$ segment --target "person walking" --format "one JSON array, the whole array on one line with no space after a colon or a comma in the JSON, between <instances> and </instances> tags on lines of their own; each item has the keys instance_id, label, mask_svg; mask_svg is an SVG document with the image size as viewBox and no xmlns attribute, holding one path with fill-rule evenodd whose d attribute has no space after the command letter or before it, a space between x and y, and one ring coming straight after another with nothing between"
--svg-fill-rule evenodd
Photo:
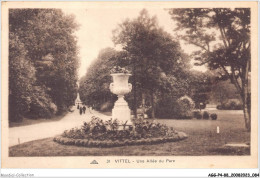
<instances>
[{"instance_id":1,"label":"person walking","mask_svg":"<svg viewBox=\"0 0 260 178\"><path fill-rule=\"evenodd\" d=\"M85 114L86 108L84 104L83 109L83 114Z\"/></svg>"},{"instance_id":2,"label":"person walking","mask_svg":"<svg viewBox=\"0 0 260 178\"><path fill-rule=\"evenodd\" d=\"M81 106L79 109L80 115L82 115L82 110L83 110Z\"/></svg>"},{"instance_id":3,"label":"person walking","mask_svg":"<svg viewBox=\"0 0 260 178\"><path fill-rule=\"evenodd\" d=\"M92 107L90 105L89 110L90 114L92 114L92 113L91 110L92 112Z\"/></svg>"}]
</instances>

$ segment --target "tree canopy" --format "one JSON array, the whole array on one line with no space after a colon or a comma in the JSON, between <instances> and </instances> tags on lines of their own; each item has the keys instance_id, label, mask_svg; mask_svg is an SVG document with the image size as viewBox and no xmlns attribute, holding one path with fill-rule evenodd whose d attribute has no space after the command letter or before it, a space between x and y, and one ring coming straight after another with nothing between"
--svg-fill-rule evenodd
<instances>
[{"instance_id":1,"label":"tree canopy","mask_svg":"<svg viewBox=\"0 0 260 178\"><path fill-rule=\"evenodd\" d=\"M77 30L78 26L75 22L73 16L64 15L62 11L58 9L10 9L9 14L9 62L10 66L9 71L9 86L11 91L9 101L9 109L11 113L18 108L20 108L22 103L25 103L22 95L16 95L16 93L26 93L27 106L26 115L29 117L50 117L57 112L60 113L64 112L69 106L73 104L76 97L77 85L76 86L77 79L78 57L77 40L73 33ZM21 120L25 113L17 110L18 117L12 117L11 114L9 120ZM23 87L19 87L20 83L27 84L29 83L30 90ZM19 70L24 71L24 72L21 76Z\"/></svg>"},{"instance_id":2,"label":"tree canopy","mask_svg":"<svg viewBox=\"0 0 260 178\"><path fill-rule=\"evenodd\" d=\"M179 37L188 43L196 46L199 49L193 53L193 58L198 61L198 65L207 65L210 70L219 69L219 78L225 79L229 79L235 86L240 95L243 102L245 125L248 130L250 130L251 121L250 110L250 100L249 73L251 69L251 56L250 49L251 45L250 38L250 8L237 8L233 9L227 8L183 8L181 9L170 9L169 12L173 20L177 21L177 27L175 30L179 35Z\"/></svg>"},{"instance_id":3,"label":"tree canopy","mask_svg":"<svg viewBox=\"0 0 260 178\"><path fill-rule=\"evenodd\" d=\"M124 51L126 51L129 57L129 63L132 69L133 77L133 89L134 94L138 91L142 94L141 98L150 98L152 107L154 106L155 93L161 92L172 91L173 87L180 87L185 88L185 68L188 69L188 58L182 51L178 42L173 39L171 35L158 26L157 18L149 16L148 12L144 8L140 13L138 17L131 20L127 19L115 29L113 38L115 45L121 45Z\"/></svg>"},{"instance_id":4,"label":"tree canopy","mask_svg":"<svg viewBox=\"0 0 260 178\"><path fill-rule=\"evenodd\" d=\"M91 64L88 68L87 72L85 76L81 78L80 82L79 91L80 96L83 103L89 106L99 110L104 103L113 101L113 94L110 92L109 87L110 83L112 82L110 74L110 70L116 65L116 58L120 55L119 52L111 48L108 48L101 50L98 56Z\"/></svg>"},{"instance_id":5,"label":"tree canopy","mask_svg":"<svg viewBox=\"0 0 260 178\"><path fill-rule=\"evenodd\" d=\"M141 105L149 105L152 109L152 116L155 116L155 107L160 99L169 97L176 99L188 92L188 82L189 58L181 49L179 42L175 40L171 35L158 26L156 17L150 17L146 10L142 10L137 18L127 19L117 26L113 33L113 40L116 45L121 47L122 51L117 51L110 49L102 50L97 58L88 69L86 75L82 80L80 85L81 99L87 103L94 103L94 96L100 97L100 99L95 99L95 101L100 101L99 105L103 102L110 100L111 104L115 99L115 95L111 94L108 87L111 82L111 76L109 76L109 70L116 66L124 67L131 71L132 75L130 78L130 82L133 86L133 90L126 97L132 110L136 112L137 107ZM102 98L106 100L101 102Z\"/></svg>"}]
</instances>

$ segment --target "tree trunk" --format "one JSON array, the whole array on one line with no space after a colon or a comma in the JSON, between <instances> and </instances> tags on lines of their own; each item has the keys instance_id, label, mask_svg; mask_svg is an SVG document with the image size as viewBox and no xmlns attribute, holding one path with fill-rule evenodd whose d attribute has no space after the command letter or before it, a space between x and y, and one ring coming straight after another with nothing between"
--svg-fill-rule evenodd
<instances>
[{"instance_id":1,"label":"tree trunk","mask_svg":"<svg viewBox=\"0 0 260 178\"><path fill-rule=\"evenodd\" d=\"M152 110L151 114L151 118L155 118L155 114L154 101L154 95L152 90L151 92L151 112Z\"/></svg>"},{"instance_id":2,"label":"tree trunk","mask_svg":"<svg viewBox=\"0 0 260 178\"><path fill-rule=\"evenodd\" d=\"M248 86L248 75L249 63L250 65L249 61L247 61L243 77L242 84L242 93L243 109L244 114L245 126L248 131L251 131L251 100L250 94Z\"/></svg>"},{"instance_id":3,"label":"tree trunk","mask_svg":"<svg viewBox=\"0 0 260 178\"><path fill-rule=\"evenodd\" d=\"M230 79L231 81L235 86L237 90L238 91L239 91L242 101L243 105L243 109L245 124L245 128L246 126L247 131L251 131L251 104L249 103L248 102L250 94L248 86L248 74L249 66L250 62L248 60L243 69L242 70L242 75L240 76L242 85L240 86L238 81L236 77L235 76L235 72L233 66L231 66L231 70L232 72L230 76Z\"/></svg>"},{"instance_id":4,"label":"tree trunk","mask_svg":"<svg viewBox=\"0 0 260 178\"><path fill-rule=\"evenodd\" d=\"M242 100L243 104L243 109L245 124L245 128L246 126L247 131L251 131L251 104L250 93L248 91L248 83L246 82L242 82L243 86Z\"/></svg>"},{"instance_id":5,"label":"tree trunk","mask_svg":"<svg viewBox=\"0 0 260 178\"><path fill-rule=\"evenodd\" d=\"M250 62L248 59L244 67L242 68L243 72L242 77L241 75L242 84L241 88L235 76L235 73L234 68L231 64L231 69L232 73L231 77L223 65L222 67L227 75L228 77L229 75L232 83L233 80L233 83L239 92L242 99L243 104L243 108L245 124L246 129L249 131L251 130L251 109L252 108L248 107L248 94L249 96L248 87L248 73ZM221 33L222 39L225 47L228 48L227 42L230 46L229 42L226 37L223 27L222 28L219 22L218 24L219 28ZM219 14L217 10L215 10L216 14L217 17Z\"/></svg>"},{"instance_id":6,"label":"tree trunk","mask_svg":"<svg viewBox=\"0 0 260 178\"><path fill-rule=\"evenodd\" d=\"M137 114L136 99L136 65L134 60L133 69L133 96L134 94L133 109L134 117L137 118Z\"/></svg>"},{"instance_id":7,"label":"tree trunk","mask_svg":"<svg viewBox=\"0 0 260 178\"><path fill-rule=\"evenodd\" d=\"M252 109L248 107L248 102L247 104L248 100L248 92L243 98L243 110L244 114L245 126L247 130L247 131L251 131L251 124L250 109Z\"/></svg>"},{"instance_id":8,"label":"tree trunk","mask_svg":"<svg viewBox=\"0 0 260 178\"><path fill-rule=\"evenodd\" d=\"M141 107L142 111L143 116L145 113L145 94L143 90L141 95L142 105L142 109Z\"/></svg>"}]
</instances>

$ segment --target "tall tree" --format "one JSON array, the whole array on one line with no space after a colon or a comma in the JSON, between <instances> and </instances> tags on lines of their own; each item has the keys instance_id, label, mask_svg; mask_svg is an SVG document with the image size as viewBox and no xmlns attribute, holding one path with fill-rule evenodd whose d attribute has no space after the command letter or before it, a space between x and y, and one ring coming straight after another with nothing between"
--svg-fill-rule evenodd
<instances>
[{"instance_id":1,"label":"tall tree","mask_svg":"<svg viewBox=\"0 0 260 178\"><path fill-rule=\"evenodd\" d=\"M34 117L50 117L49 111L54 114L56 110L60 113L66 110L69 106L73 104L76 97L77 89L77 84L76 86L77 79L78 57L77 40L74 33L78 26L75 22L74 17L69 15L65 15L60 9L10 9L9 14L9 31L17 36L27 52L26 59L35 69L35 75L34 90L32 90L31 97L35 100L31 100L30 114L31 112L37 115ZM40 112L39 109L47 107L48 107ZM15 80L11 80L10 83L15 83ZM9 60L11 61L12 56L9 56ZM40 94L41 99L37 98ZM49 113L45 115L44 113Z\"/></svg>"},{"instance_id":2,"label":"tall tree","mask_svg":"<svg viewBox=\"0 0 260 178\"><path fill-rule=\"evenodd\" d=\"M112 94L109 90L109 86L112 81L110 75L110 71L114 66L119 64L118 61L123 59L122 53L119 52L111 48L105 48L100 51L98 57L91 64L88 68L87 71L86 75L80 80L79 92L81 99L83 103L94 108L95 109L99 110L103 104L107 102L110 103L116 99L116 96Z\"/></svg>"},{"instance_id":3,"label":"tall tree","mask_svg":"<svg viewBox=\"0 0 260 178\"><path fill-rule=\"evenodd\" d=\"M177 21L177 26L176 31L179 32L179 36L188 43L196 46L199 50L193 53L194 57L200 66L206 64L211 70L220 69L222 70L221 74L223 79L228 79L233 83L240 95L243 105L243 110L246 130L250 131L251 127L250 102L251 93L249 83L249 75L251 68L251 56L250 49L251 45L250 38L250 8L238 8L234 9L222 8L192 8L188 9L185 8L181 9L170 9L169 12L173 20Z\"/></svg>"},{"instance_id":4,"label":"tall tree","mask_svg":"<svg viewBox=\"0 0 260 178\"><path fill-rule=\"evenodd\" d=\"M30 110L31 97L30 97L33 90L33 86L35 79L36 81L35 74L35 69L32 65L27 59L27 53L24 47L23 43L21 43L18 37L14 33L10 33L9 36L9 121L22 121L24 114Z\"/></svg>"},{"instance_id":5,"label":"tall tree","mask_svg":"<svg viewBox=\"0 0 260 178\"><path fill-rule=\"evenodd\" d=\"M146 9L142 10L137 18L130 20L128 19L121 23L118 27L114 32L113 40L116 45L121 45L124 51L126 51L128 54L133 75L134 108L134 112L136 115L136 94L138 90L142 93L141 98L150 98L150 102L152 107L152 117L154 117L154 96L156 92L161 89L165 89L166 85L170 83L169 77L175 75L171 78L175 80L179 78L177 77L183 74L183 68L182 66L186 64L185 58L183 58L183 54L181 50L178 42L174 41L170 34L169 34L159 27L157 21L156 17L150 17Z\"/></svg>"}]
</instances>

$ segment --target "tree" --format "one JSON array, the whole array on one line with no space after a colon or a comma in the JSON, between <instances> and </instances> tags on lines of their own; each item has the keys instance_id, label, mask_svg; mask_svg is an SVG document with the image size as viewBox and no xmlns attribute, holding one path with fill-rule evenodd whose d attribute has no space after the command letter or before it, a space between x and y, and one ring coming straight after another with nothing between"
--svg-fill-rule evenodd
<instances>
[{"instance_id":1,"label":"tree","mask_svg":"<svg viewBox=\"0 0 260 178\"><path fill-rule=\"evenodd\" d=\"M133 75L134 113L136 116L137 98L137 91L140 91L142 100L150 99L152 110L152 117L154 117L154 112L155 94L159 92L166 91L173 82L176 84L179 79L185 78L184 66L187 64L187 59L181 50L180 45L177 41L174 41L171 35L158 26L156 17L149 17L148 13L144 8L138 17L132 20L128 19L121 23L116 30L114 30L113 40L116 45L121 45L124 51L126 51L129 57L129 65L131 66Z\"/></svg>"},{"instance_id":2,"label":"tree","mask_svg":"<svg viewBox=\"0 0 260 178\"><path fill-rule=\"evenodd\" d=\"M78 26L75 22L74 17L69 15L64 15L60 9L10 9L9 14L9 31L19 38L20 43L22 43L26 52L26 60L34 69L35 80L33 83L33 89L31 92L30 109L28 115L32 114L35 117L50 117L57 112L60 113L65 112L67 108L73 104L76 98L77 88L77 83L78 55L77 40L73 33L77 30ZM16 80L10 80L10 83L16 83ZM9 56L9 60L11 61L14 56Z\"/></svg>"},{"instance_id":3,"label":"tree","mask_svg":"<svg viewBox=\"0 0 260 178\"><path fill-rule=\"evenodd\" d=\"M105 48L99 52L97 59L93 61L87 70L87 71L86 75L82 78L81 77L79 88L79 92L82 102L87 105L99 110L104 103L110 103L116 100L116 96L111 93L109 89L109 86L112 82L110 74L110 70L116 65L118 60L115 59L121 54L117 51L111 48Z\"/></svg>"},{"instance_id":4,"label":"tree","mask_svg":"<svg viewBox=\"0 0 260 178\"><path fill-rule=\"evenodd\" d=\"M188 43L194 45L200 49L192 54L200 66L205 64L212 70L217 69L221 69L221 73L222 79L228 79L233 83L240 95L243 105L243 110L246 130L250 131L251 127L250 104L250 99L251 93L249 87L249 75L251 68L251 58L250 49L251 45L250 38L250 8L238 8L234 9L222 8L192 8L188 9L184 8L185 9L170 9L169 12L173 20L177 21L177 27L175 30L179 32L179 36ZM220 37L216 38L217 34Z\"/></svg>"},{"instance_id":5,"label":"tree","mask_svg":"<svg viewBox=\"0 0 260 178\"><path fill-rule=\"evenodd\" d=\"M30 97L31 93L33 90L33 84L36 79L35 76L35 69L32 65L27 59L26 61L27 55L27 53L24 47L23 43L21 43L19 39L15 34L11 33L9 35L9 121L22 121L23 117L24 114L29 111L30 107Z\"/></svg>"},{"instance_id":6,"label":"tree","mask_svg":"<svg viewBox=\"0 0 260 178\"><path fill-rule=\"evenodd\" d=\"M238 92L237 92L235 86L228 80L224 80L226 81L219 81L213 84L215 85L212 86L211 99L221 105L222 105L230 99L241 99ZM234 92L235 90L236 92Z\"/></svg>"},{"instance_id":7,"label":"tree","mask_svg":"<svg viewBox=\"0 0 260 178\"><path fill-rule=\"evenodd\" d=\"M209 102L210 95L212 83L212 77L210 74L197 71L190 71L189 83L191 95L193 100L195 103L195 107L197 108L201 108L200 102L201 103L203 103L203 106L201 107L205 107L207 102Z\"/></svg>"}]
</instances>

